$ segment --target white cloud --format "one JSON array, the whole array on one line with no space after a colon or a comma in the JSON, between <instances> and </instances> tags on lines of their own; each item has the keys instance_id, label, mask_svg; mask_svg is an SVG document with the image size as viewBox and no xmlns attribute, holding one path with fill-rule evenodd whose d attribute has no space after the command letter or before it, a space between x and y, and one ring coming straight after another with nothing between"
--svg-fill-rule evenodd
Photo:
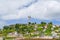
<instances>
[{"instance_id":1,"label":"white cloud","mask_svg":"<svg viewBox=\"0 0 60 40\"><path fill-rule=\"evenodd\" d=\"M50 19L51 20L51 19L60 19L60 11L59 10L60 10L60 2L53 0L50 1L50 0L46 0L44 1L44 0L42 1L42 0L40 0L38 2L31 4L29 7L24 8L25 6L24 5L27 5L32 2L32 0L10 0L10 1L8 1L6 0L6 1L3 1L3 3L0 4L0 15L2 16L0 18L4 20L20 19L20 18L26 18L27 16L32 16L33 18L39 18L39 19L43 19L44 20ZM19 10L18 8L20 8L23 7L22 9ZM1 8L1 7L3 7ZM34 1L33 1L34 2ZM23 6L24 6L24 7Z\"/></svg>"}]
</instances>

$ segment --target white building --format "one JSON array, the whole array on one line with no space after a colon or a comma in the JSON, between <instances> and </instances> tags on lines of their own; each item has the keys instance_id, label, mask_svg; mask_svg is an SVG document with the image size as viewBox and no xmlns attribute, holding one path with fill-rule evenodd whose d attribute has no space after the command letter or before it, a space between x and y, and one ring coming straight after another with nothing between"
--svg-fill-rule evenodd
<instances>
[{"instance_id":1,"label":"white building","mask_svg":"<svg viewBox=\"0 0 60 40\"><path fill-rule=\"evenodd\" d=\"M59 37L56 32L52 31L52 37L55 38L59 38Z\"/></svg>"},{"instance_id":2,"label":"white building","mask_svg":"<svg viewBox=\"0 0 60 40\"><path fill-rule=\"evenodd\" d=\"M12 32L7 35L9 37L17 37L18 33L17 35L17 32Z\"/></svg>"},{"instance_id":3,"label":"white building","mask_svg":"<svg viewBox=\"0 0 60 40\"><path fill-rule=\"evenodd\" d=\"M3 37L0 37L0 40L3 40Z\"/></svg>"}]
</instances>

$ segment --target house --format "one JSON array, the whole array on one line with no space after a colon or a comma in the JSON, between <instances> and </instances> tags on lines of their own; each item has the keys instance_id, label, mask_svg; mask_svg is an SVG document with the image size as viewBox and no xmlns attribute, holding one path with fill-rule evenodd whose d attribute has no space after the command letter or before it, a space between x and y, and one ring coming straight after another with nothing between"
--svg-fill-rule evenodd
<instances>
[{"instance_id":1,"label":"house","mask_svg":"<svg viewBox=\"0 0 60 40\"><path fill-rule=\"evenodd\" d=\"M53 37L49 36L44 36L39 38L43 39L53 39Z\"/></svg>"},{"instance_id":2,"label":"house","mask_svg":"<svg viewBox=\"0 0 60 40\"><path fill-rule=\"evenodd\" d=\"M10 34L9 32L7 36L10 37L17 37L18 36L17 32L11 32Z\"/></svg>"},{"instance_id":3,"label":"house","mask_svg":"<svg viewBox=\"0 0 60 40\"><path fill-rule=\"evenodd\" d=\"M44 26L45 30L48 26L46 25Z\"/></svg>"},{"instance_id":4,"label":"house","mask_svg":"<svg viewBox=\"0 0 60 40\"><path fill-rule=\"evenodd\" d=\"M53 25L53 29L54 28L57 26Z\"/></svg>"},{"instance_id":5,"label":"house","mask_svg":"<svg viewBox=\"0 0 60 40\"><path fill-rule=\"evenodd\" d=\"M59 37L56 32L52 31L52 37L55 38L59 38Z\"/></svg>"},{"instance_id":6,"label":"house","mask_svg":"<svg viewBox=\"0 0 60 40\"><path fill-rule=\"evenodd\" d=\"M3 40L3 37L0 37L0 40Z\"/></svg>"},{"instance_id":7,"label":"house","mask_svg":"<svg viewBox=\"0 0 60 40\"><path fill-rule=\"evenodd\" d=\"M23 34L18 34L17 32L13 32L11 33L10 33L6 36L11 37L17 37L20 36L18 37L23 37Z\"/></svg>"}]
</instances>

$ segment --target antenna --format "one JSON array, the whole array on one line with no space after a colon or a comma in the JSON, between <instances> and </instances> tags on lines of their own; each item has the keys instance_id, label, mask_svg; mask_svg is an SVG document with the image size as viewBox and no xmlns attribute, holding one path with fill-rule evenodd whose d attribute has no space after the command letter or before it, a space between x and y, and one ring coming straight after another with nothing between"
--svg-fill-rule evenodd
<instances>
[{"instance_id":1,"label":"antenna","mask_svg":"<svg viewBox=\"0 0 60 40\"><path fill-rule=\"evenodd\" d=\"M30 22L31 16L28 16L28 22Z\"/></svg>"}]
</instances>

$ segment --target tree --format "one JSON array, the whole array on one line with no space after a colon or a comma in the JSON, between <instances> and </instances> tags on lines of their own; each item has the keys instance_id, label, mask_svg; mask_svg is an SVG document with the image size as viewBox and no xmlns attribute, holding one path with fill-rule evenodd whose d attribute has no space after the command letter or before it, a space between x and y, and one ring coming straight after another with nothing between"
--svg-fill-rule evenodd
<instances>
[{"instance_id":1,"label":"tree","mask_svg":"<svg viewBox=\"0 0 60 40\"><path fill-rule=\"evenodd\" d=\"M4 26L3 29L2 33L3 31L3 36L7 36L7 35L9 32L9 27L8 26Z\"/></svg>"},{"instance_id":2,"label":"tree","mask_svg":"<svg viewBox=\"0 0 60 40\"><path fill-rule=\"evenodd\" d=\"M41 25L44 27L46 24L46 22L41 22Z\"/></svg>"},{"instance_id":3,"label":"tree","mask_svg":"<svg viewBox=\"0 0 60 40\"><path fill-rule=\"evenodd\" d=\"M16 31L14 30L16 29L12 26L4 26L3 29L3 31L6 31L8 33Z\"/></svg>"},{"instance_id":4,"label":"tree","mask_svg":"<svg viewBox=\"0 0 60 40\"><path fill-rule=\"evenodd\" d=\"M35 24L37 24L36 21Z\"/></svg>"},{"instance_id":5,"label":"tree","mask_svg":"<svg viewBox=\"0 0 60 40\"><path fill-rule=\"evenodd\" d=\"M28 22L28 25L32 24L30 23L32 22Z\"/></svg>"},{"instance_id":6,"label":"tree","mask_svg":"<svg viewBox=\"0 0 60 40\"><path fill-rule=\"evenodd\" d=\"M51 29L47 28L45 32L44 33L45 35L50 36L52 31Z\"/></svg>"},{"instance_id":7,"label":"tree","mask_svg":"<svg viewBox=\"0 0 60 40\"><path fill-rule=\"evenodd\" d=\"M2 34L2 29L0 29L0 34Z\"/></svg>"},{"instance_id":8,"label":"tree","mask_svg":"<svg viewBox=\"0 0 60 40\"><path fill-rule=\"evenodd\" d=\"M53 22L49 22L47 26L47 28L45 32L48 36L51 35L52 30L51 29L53 24L51 23Z\"/></svg>"},{"instance_id":9,"label":"tree","mask_svg":"<svg viewBox=\"0 0 60 40\"><path fill-rule=\"evenodd\" d=\"M49 22L48 24L48 28L51 29L53 24L51 23L53 22Z\"/></svg>"},{"instance_id":10,"label":"tree","mask_svg":"<svg viewBox=\"0 0 60 40\"><path fill-rule=\"evenodd\" d=\"M18 34L18 37L20 32L19 25L19 24L16 24L15 27L15 29Z\"/></svg>"},{"instance_id":11,"label":"tree","mask_svg":"<svg viewBox=\"0 0 60 40\"><path fill-rule=\"evenodd\" d=\"M2 28L6 30L10 28L8 26L4 26L4 27Z\"/></svg>"},{"instance_id":12,"label":"tree","mask_svg":"<svg viewBox=\"0 0 60 40\"><path fill-rule=\"evenodd\" d=\"M32 25L28 26L27 27L27 31L29 34L29 36L33 36L30 34L34 32L34 26Z\"/></svg>"},{"instance_id":13,"label":"tree","mask_svg":"<svg viewBox=\"0 0 60 40\"><path fill-rule=\"evenodd\" d=\"M54 23L50 22L47 24L54 25L52 24Z\"/></svg>"},{"instance_id":14,"label":"tree","mask_svg":"<svg viewBox=\"0 0 60 40\"><path fill-rule=\"evenodd\" d=\"M13 26L9 26L9 32L15 32L15 27Z\"/></svg>"}]
</instances>

